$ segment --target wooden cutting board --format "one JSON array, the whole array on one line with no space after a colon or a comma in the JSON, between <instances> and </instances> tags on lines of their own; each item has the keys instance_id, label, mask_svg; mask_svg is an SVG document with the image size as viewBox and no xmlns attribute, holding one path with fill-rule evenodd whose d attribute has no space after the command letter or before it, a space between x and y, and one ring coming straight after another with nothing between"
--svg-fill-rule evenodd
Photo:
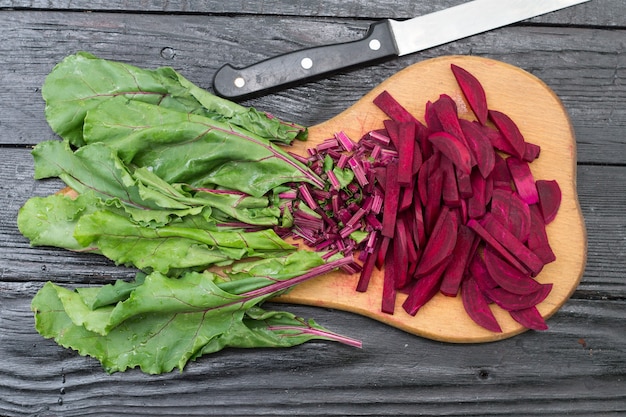
<instances>
[{"instance_id":1,"label":"wooden cutting board","mask_svg":"<svg viewBox=\"0 0 626 417\"><path fill-rule=\"evenodd\" d=\"M553 288L548 298L536 307L545 318L550 317L567 301L581 280L586 260L586 232L577 196L576 183L576 141L566 110L553 91L539 79L519 68L494 60L468 56L447 56L415 64L399 72L376 87L355 104L335 117L310 129L310 140L297 144L297 152L304 154L306 147L311 147L342 130L351 138L357 139L370 130L381 128L386 117L372 102L379 93L386 90L417 118L423 121L425 102L435 100L443 93L448 94L456 101L461 117L474 118L450 70L451 63L461 66L476 76L484 86L489 107L506 113L517 123L526 140L541 146L541 156L530 165L535 179L556 179L562 189L562 203L556 219L547 226L548 238L558 260L545 266L536 279L542 283L553 283ZM439 293L414 316L408 315L401 306L406 296L399 293L394 315L380 312L382 289L383 271L375 271L366 293L355 292L358 275L351 276L340 272L329 274L298 285L289 293L274 300L281 302L319 306L347 311L366 316L416 335L440 341L463 343L487 342L508 338L526 330L496 305L491 307L502 328L503 333L493 333L475 324L464 311L460 297L447 297Z\"/></svg>"}]
</instances>

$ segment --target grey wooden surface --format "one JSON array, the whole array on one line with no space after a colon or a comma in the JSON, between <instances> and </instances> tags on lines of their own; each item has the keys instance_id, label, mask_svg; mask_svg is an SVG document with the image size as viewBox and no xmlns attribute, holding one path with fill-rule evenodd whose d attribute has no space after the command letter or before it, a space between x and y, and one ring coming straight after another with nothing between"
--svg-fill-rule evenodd
<instances>
[{"instance_id":1,"label":"grey wooden surface","mask_svg":"<svg viewBox=\"0 0 626 417\"><path fill-rule=\"evenodd\" d=\"M44 120L40 88L45 76L60 59L79 50L145 67L169 65L209 90L213 73L226 61L239 66L298 48L361 37L371 22L388 17L401 19L462 3L454 0L345 1L272 0L248 2L0 0L0 315L0 416L227 415L386 415L525 416L568 415L595 416L626 415L626 41L626 1L599 0L412 55L346 71L321 80L244 102L288 119L312 126L336 115L394 72L423 59L448 54L471 54L493 58L517 65L543 79L560 97L572 118L578 145L578 192L588 232L588 260L583 280L570 301L548 322L550 329L543 333L529 332L501 342L472 345L453 345L422 339L356 315L312 307L288 306L288 310L315 319L334 330L364 340L362 350L315 341L289 350L230 350L202 358L180 372L151 377L135 370L108 376L96 361L60 347L35 333L29 300L47 279L70 285L96 284L129 277L133 274L98 257L45 248L31 248L15 227L16 212L28 197L54 192L61 184L56 181L34 181L30 146L54 136Z\"/></svg>"}]
</instances>

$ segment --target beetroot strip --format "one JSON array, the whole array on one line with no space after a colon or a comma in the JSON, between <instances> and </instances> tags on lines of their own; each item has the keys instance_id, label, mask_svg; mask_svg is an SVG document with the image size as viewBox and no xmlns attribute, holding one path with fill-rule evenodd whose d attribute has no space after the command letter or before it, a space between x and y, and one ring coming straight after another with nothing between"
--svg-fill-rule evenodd
<instances>
[{"instance_id":1,"label":"beetroot strip","mask_svg":"<svg viewBox=\"0 0 626 417\"><path fill-rule=\"evenodd\" d=\"M476 234L468 227L464 225L459 225L458 232L457 241L451 257L455 260L449 264L444 273L440 288L440 290L444 295L453 297L457 295L464 275L467 269L469 261L475 249L474 243L476 239Z\"/></svg>"},{"instance_id":2,"label":"beetroot strip","mask_svg":"<svg viewBox=\"0 0 626 417\"><path fill-rule=\"evenodd\" d=\"M481 224L485 229L492 236L514 256L520 262L528 268L533 276L536 276L542 270L544 263L538 256L527 247L489 213L487 213L481 221Z\"/></svg>"},{"instance_id":3,"label":"beetroot strip","mask_svg":"<svg viewBox=\"0 0 626 417\"><path fill-rule=\"evenodd\" d=\"M393 161L388 164L387 170L385 191L383 209L383 222L382 235L393 238L395 231L395 223L397 215L400 195L400 185L397 180L398 167L397 162Z\"/></svg>"},{"instance_id":4,"label":"beetroot strip","mask_svg":"<svg viewBox=\"0 0 626 417\"><path fill-rule=\"evenodd\" d=\"M523 272L528 273L528 269L524 266L502 245L475 219L469 219L466 225L477 233L488 245L492 247L505 259L519 270Z\"/></svg>"},{"instance_id":5,"label":"beetroot strip","mask_svg":"<svg viewBox=\"0 0 626 417\"><path fill-rule=\"evenodd\" d=\"M378 95L373 101L373 103L392 119L398 122L416 122L417 120L414 116L399 103L389 92L385 90Z\"/></svg>"}]
</instances>

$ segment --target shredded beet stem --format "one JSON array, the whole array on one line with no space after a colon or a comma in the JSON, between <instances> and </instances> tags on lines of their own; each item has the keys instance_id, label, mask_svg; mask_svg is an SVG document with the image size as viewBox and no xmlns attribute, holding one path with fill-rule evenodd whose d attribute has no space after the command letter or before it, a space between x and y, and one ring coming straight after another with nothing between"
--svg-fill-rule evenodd
<instances>
[{"instance_id":1,"label":"shredded beet stem","mask_svg":"<svg viewBox=\"0 0 626 417\"><path fill-rule=\"evenodd\" d=\"M538 282L537 277L545 265L557 259L549 244L546 226L556 218L561 200L560 188L555 180L534 179L531 163L540 157L540 146L526 141L516 122L505 113L488 107L487 92L476 77L465 69L453 64L451 70L476 120L459 117L456 95L441 94L436 100L426 102L422 122L386 90L372 101L388 117L381 128L366 132L359 138L351 138L342 130L307 151L307 157L293 155L324 180L324 186L298 184L280 194L294 220L291 234L322 254L330 262L320 272L339 269L349 274L360 274L355 291L366 292L375 271L382 269L381 312L395 315L397 294L408 295L401 308L411 315L417 315L420 309L439 293L449 297L460 296L466 312L476 324L491 332L503 331L491 310L494 305L509 312L514 320L531 329L545 330L547 326L536 306L549 297L553 284ZM341 255L340 261L330 261Z\"/></svg>"}]
</instances>

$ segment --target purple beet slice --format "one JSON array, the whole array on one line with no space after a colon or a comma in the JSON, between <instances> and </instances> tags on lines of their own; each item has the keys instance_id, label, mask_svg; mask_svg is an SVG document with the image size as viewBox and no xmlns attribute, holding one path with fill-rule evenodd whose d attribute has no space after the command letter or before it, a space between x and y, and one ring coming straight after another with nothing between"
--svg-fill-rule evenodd
<instances>
[{"instance_id":1,"label":"purple beet slice","mask_svg":"<svg viewBox=\"0 0 626 417\"><path fill-rule=\"evenodd\" d=\"M538 194L538 201L545 224L551 223L555 218L558 212L561 202L561 190L556 180L536 180L536 187Z\"/></svg>"},{"instance_id":2,"label":"purple beet slice","mask_svg":"<svg viewBox=\"0 0 626 417\"><path fill-rule=\"evenodd\" d=\"M541 289L541 284L524 274L501 258L498 255L492 248L488 247L484 249L484 260L489 274L498 285L510 292L520 295L525 295L533 293Z\"/></svg>"},{"instance_id":3,"label":"purple beet slice","mask_svg":"<svg viewBox=\"0 0 626 417\"><path fill-rule=\"evenodd\" d=\"M479 122L483 125L487 124L488 114L488 107L486 98L486 94L482 85L475 76L465 69L454 64L451 64L451 69L463 94Z\"/></svg>"},{"instance_id":4,"label":"purple beet slice","mask_svg":"<svg viewBox=\"0 0 626 417\"><path fill-rule=\"evenodd\" d=\"M509 313L513 319L527 328L540 331L547 330L548 326L536 307L531 307L526 309L511 311Z\"/></svg>"},{"instance_id":5,"label":"purple beet slice","mask_svg":"<svg viewBox=\"0 0 626 417\"><path fill-rule=\"evenodd\" d=\"M469 277L463 281L461 288L461 296L465 311L472 319L476 323L482 327L493 332L502 332L501 328L489 306L489 304L473 277Z\"/></svg>"}]
</instances>

